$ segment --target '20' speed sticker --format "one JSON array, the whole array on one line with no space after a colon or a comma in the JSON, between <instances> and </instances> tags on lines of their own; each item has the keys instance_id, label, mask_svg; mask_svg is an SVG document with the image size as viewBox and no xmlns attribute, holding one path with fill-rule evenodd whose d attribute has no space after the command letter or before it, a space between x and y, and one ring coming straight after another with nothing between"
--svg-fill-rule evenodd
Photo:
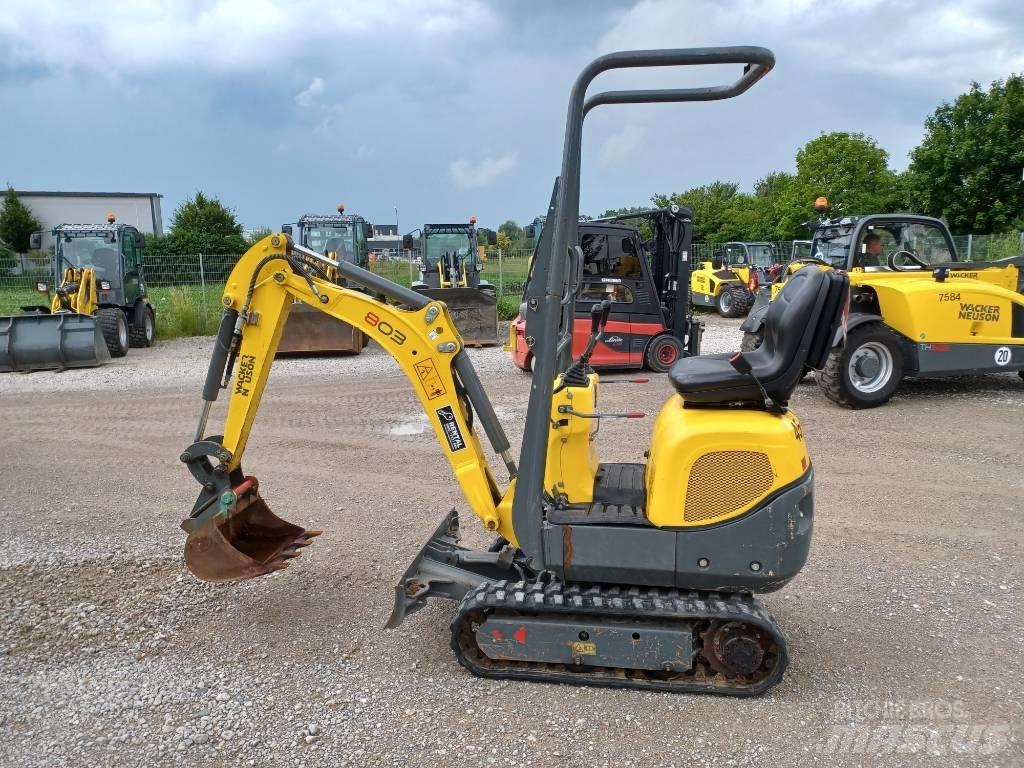
<instances>
[{"instance_id":1,"label":"'20' speed sticker","mask_svg":"<svg viewBox=\"0 0 1024 768\"><path fill-rule=\"evenodd\" d=\"M1012 357L1012 350L1008 347L1004 346L999 348L995 351L994 358L995 364L999 366L1004 366L1010 364Z\"/></svg>"}]
</instances>

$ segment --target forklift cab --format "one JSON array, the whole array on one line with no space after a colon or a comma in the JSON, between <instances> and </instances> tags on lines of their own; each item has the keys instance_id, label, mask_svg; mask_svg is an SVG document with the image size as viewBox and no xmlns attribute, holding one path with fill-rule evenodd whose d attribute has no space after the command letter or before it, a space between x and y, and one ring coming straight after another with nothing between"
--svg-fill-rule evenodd
<instances>
[{"instance_id":1,"label":"forklift cab","mask_svg":"<svg viewBox=\"0 0 1024 768\"><path fill-rule=\"evenodd\" d=\"M644 351L650 337L664 329L665 322L653 283L648 260L638 234L634 228L617 224L601 224L581 223L579 227L579 241L583 256L582 281L575 308L577 314L589 313L594 305L606 300L612 301L609 319L603 338L597 345L591 359L592 365L603 367L638 367L642 365ZM574 348L584 345L589 334L589 326L578 322L574 327Z\"/></svg>"}]
</instances>

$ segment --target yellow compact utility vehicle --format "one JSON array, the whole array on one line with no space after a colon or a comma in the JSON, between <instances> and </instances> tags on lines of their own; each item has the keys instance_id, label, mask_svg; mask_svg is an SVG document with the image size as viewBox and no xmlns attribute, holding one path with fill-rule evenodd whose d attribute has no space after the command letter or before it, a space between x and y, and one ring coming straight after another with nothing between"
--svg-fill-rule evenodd
<instances>
[{"instance_id":1,"label":"yellow compact utility vehicle","mask_svg":"<svg viewBox=\"0 0 1024 768\"><path fill-rule=\"evenodd\" d=\"M589 360L608 320L610 302L594 303L588 343L575 360L570 359L574 317L584 260L577 236L583 115L598 105L730 98L743 93L771 69L775 58L761 47L620 52L603 56L587 66L571 90L561 171L549 207L550 232L535 255L523 310L534 370L518 463L445 304L345 262L336 262L279 234L266 237L243 256L226 282L223 314L204 388L198 430L181 458L202 488L186 521L185 563L199 579L225 581L269 574L285 568L317 534L273 515L256 480L242 472L242 458L294 300L362 329L394 357L409 381L472 512L495 538L488 548L474 551L459 544L460 519L454 510L446 515L397 584L389 627L396 627L433 597L459 601L450 625L452 650L461 664L479 676L669 691L758 695L780 680L789 657L781 629L753 593L776 591L797 575L807 559L814 516L813 471L799 419L786 405L805 365L821 366L848 295L845 274L813 270L794 275L767 313L765 342L754 353L679 359L669 373L670 394L657 417L644 463L602 463L596 451L600 420L642 417L644 413L603 411ZM742 64L741 77L730 85L669 90L609 91L586 97L588 83L605 70L707 64ZM220 389L229 395L225 424L210 437L206 426ZM344 280L369 289L361 293L323 279L307 266L309 260L338 270ZM508 482L500 484L481 447L485 437L503 463Z\"/></svg>"},{"instance_id":2,"label":"yellow compact utility vehicle","mask_svg":"<svg viewBox=\"0 0 1024 768\"><path fill-rule=\"evenodd\" d=\"M156 317L148 296L142 261L143 236L135 227L117 223L115 215L110 213L105 224L62 224L52 229L54 244L50 267L54 289L45 281L37 285L38 292L50 299L49 306L24 306L23 314L0 318L0 371L23 371L97 366L126 355L130 347L149 347L155 342ZM42 232L31 234L31 247L38 250L42 243Z\"/></svg>"},{"instance_id":3,"label":"yellow compact utility vehicle","mask_svg":"<svg viewBox=\"0 0 1024 768\"><path fill-rule=\"evenodd\" d=\"M992 262L960 262L947 227L939 219L905 214L875 215L830 218L817 223L810 256L791 262L771 285L761 288L755 307L740 328L745 332L743 349L756 349L763 339L764 316L788 280L808 267L819 270L845 270L851 281L851 307L846 328L835 336L827 364L817 380L830 400L850 408L876 407L888 401L898 389L904 376L932 377L983 373L1024 371L1024 255Z\"/></svg>"}]
</instances>

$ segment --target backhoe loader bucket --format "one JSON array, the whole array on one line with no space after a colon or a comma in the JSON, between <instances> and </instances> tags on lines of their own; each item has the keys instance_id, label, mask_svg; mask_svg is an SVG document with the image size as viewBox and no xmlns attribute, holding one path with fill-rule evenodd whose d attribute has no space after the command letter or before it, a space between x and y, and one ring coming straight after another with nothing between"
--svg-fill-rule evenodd
<instances>
[{"instance_id":1,"label":"backhoe loader bucket","mask_svg":"<svg viewBox=\"0 0 1024 768\"><path fill-rule=\"evenodd\" d=\"M96 366L110 361L111 357L100 328L93 316L70 313L51 314L40 312L0 318L0 371L56 370Z\"/></svg>"},{"instance_id":2,"label":"backhoe loader bucket","mask_svg":"<svg viewBox=\"0 0 1024 768\"><path fill-rule=\"evenodd\" d=\"M240 580L269 574L287 567L287 561L297 556L321 531L309 531L285 521L273 514L259 494L254 478L247 478L238 487L221 495L216 513L206 519L192 517L181 525L189 533L184 550L186 566L193 575L202 580L213 582Z\"/></svg>"},{"instance_id":3,"label":"backhoe loader bucket","mask_svg":"<svg viewBox=\"0 0 1024 768\"><path fill-rule=\"evenodd\" d=\"M426 288L417 291L446 304L449 312L464 343L468 345L494 345L498 343L497 332L497 300L493 294L473 288Z\"/></svg>"},{"instance_id":4,"label":"backhoe loader bucket","mask_svg":"<svg viewBox=\"0 0 1024 768\"><path fill-rule=\"evenodd\" d=\"M323 354L359 354L363 348L363 335L360 330L304 304L298 303L291 308L277 351L278 355Z\"/></svg>"}]
</instances>

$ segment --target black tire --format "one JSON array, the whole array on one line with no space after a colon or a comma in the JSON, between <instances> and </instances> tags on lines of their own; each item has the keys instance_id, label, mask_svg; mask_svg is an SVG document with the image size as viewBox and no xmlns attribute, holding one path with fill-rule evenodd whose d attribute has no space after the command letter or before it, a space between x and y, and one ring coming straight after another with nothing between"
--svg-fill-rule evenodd
<instances>
[{"instance_id":1,"label":"black tire","mask_svg":"<svg viewBox=\"0 0 1024 768\"><path fill-rule=\"evenodd\" d=\"M717 295L715 302L717 312L723 317L730 318L736 318L744 316L751 306L750 293L746 287L736 283L726 284Z\"/></svg>"},{"instance_id":2,"label":"black tire","mask_svg":"<svg viewBox=\"0 0 1024 768\"><path fill-rule=\"evenodd\" d=\"M842 344L831 351L824 368L818 373L818 382L827 398L843 407L858 409L877 407L887 402L899 388L903 375L904 363L899 337L890 329L881 323L873 322L858 326L851 330Z\"/></svg>"},{"instance_id":3,"label":"black tire","mask_svg":"<svg viewBox=\"0 0 1024 768\"><path fill-rule=\"evenodd\" d=\"M150 305L142 302L134 314L136 315L129 328L130 346L138 348L151 347L155 340L156 330L155 315L154 311Z\"/></svg>"},{"instance_id":4,"label":"black tire","mask_svg":"<svg viewBox=\"0 0 1024 768\"><path fill-rule=\"evenodd\" d=\"M125 314L120 308L103 308L97 312L97 320L109 351L112 358L119 358L125 356L129 348L129 325Z\"/></svg>"},{"instance_id":5,"label":"black tire","mask_svg":"<svg viewBox=\"0 0 1024 768\"><path fill-rule=\"evenodd\" d=\"M680 359L684 356L685 349L680 341L673 336L667 335L662 335L654 338L647 346L644 356L644 364L647 369L659 373L666 372Z\"/></svg>"},{"instance_id":6,"label":"black tire","mask_svg":"<svg viewBox=\"0 0 1024 768\"><path fill-rule=\"evenodd\" d=\"M764 335L763 327L754 332L745 332L741 344L741 352L751 352L757 349L763 343Z\"/></svg>"}]
</instances>

